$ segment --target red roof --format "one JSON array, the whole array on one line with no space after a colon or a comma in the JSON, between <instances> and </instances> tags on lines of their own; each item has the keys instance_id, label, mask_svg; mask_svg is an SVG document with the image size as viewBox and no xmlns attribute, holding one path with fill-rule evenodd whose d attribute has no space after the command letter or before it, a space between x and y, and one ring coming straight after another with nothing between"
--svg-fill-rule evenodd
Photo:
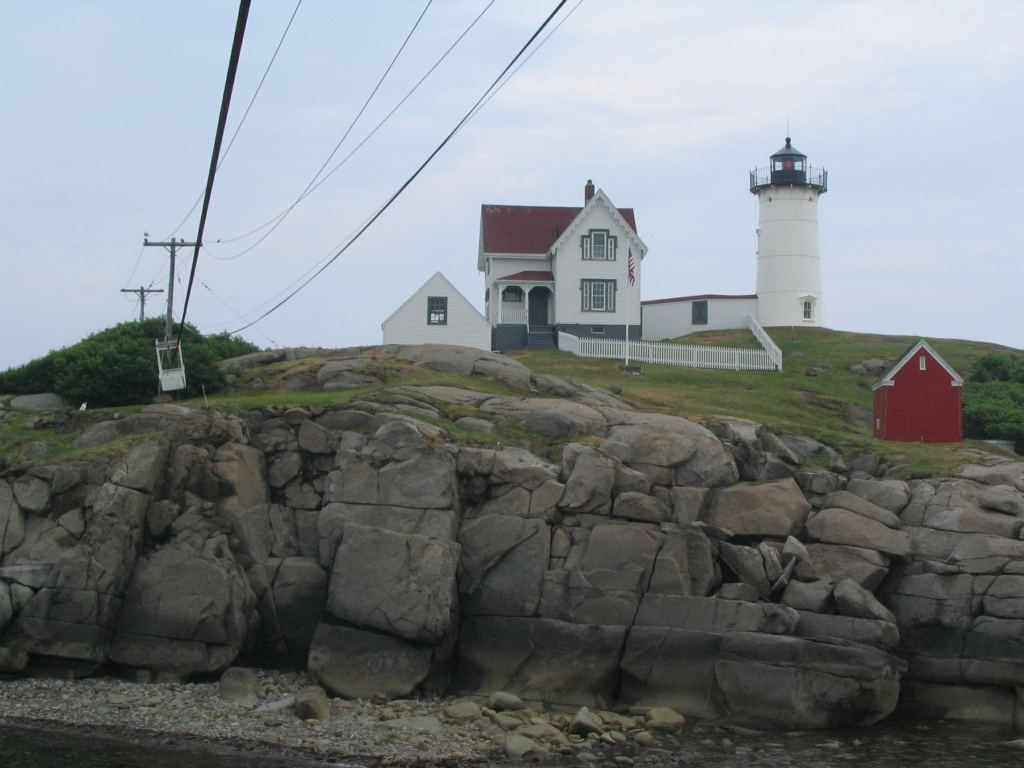
<instances>
[{"instance_id":1,"label":"red roof","mask_svg":"<svg viewBox=\"0 0 1024 768\"><path fill-rule=\"evenodd\" d=\"M495 205L484 204L481 211L482 249L483 253L502 254L545 254L578 215L583 207L562 207ZM617 209L632 229L636 232L635 216L632 208Z\"/></svg>"},{"instance_id":2,"label":"red roof","mask_svg":"<svg viewBox=\"0 0 1024 768\"><path fill-rule=\"evenodd\" d=\"M733 300L756 299L756 294L748 295L732 295L710 294L697 295L642 301L641 304L655 304L712 299L715 300Z\"/></svg>"},{"instance_id":3,"label":"red roof","mask_svg":"<svg viewBox=\"0 0 1024 768\"><path fill-rule=\"evenodd\" d=\"M549 271L522 271L514 274L499 278L497 280L502 281L541 282L553 282L554 278L553 273Z\"/></svg>"}]
</instances>

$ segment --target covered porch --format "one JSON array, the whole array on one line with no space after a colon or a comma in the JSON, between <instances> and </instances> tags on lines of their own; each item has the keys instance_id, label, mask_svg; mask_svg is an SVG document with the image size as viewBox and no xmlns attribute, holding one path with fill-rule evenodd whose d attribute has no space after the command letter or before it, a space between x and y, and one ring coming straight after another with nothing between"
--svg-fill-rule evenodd
<instances>
[{"instance_id":1,"label":"covered porch","mask_svg":"<svg viewBox=\"0 0 1024 768\"><path fill-rule=\"evenodd\" d=\"M493 316L495 320L495 331L494 348L499 351L526 348L537 349L556 348L555 325L554 279L551 272L519 272L496 280L494 284L497 303Z\"/></svg>"}]
</instances>

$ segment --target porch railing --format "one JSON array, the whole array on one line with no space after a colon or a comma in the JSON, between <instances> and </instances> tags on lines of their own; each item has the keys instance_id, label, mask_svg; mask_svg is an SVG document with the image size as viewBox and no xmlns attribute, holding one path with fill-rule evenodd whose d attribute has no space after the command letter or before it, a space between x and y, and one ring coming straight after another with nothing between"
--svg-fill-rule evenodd
<instances>
[{"instance_id":1,"label":"porch railing","mask_svg":"<svg viewBox=\"0 0 1024 768\"><path fill-rule=\"evenodd\" d=\"M526 309L510 309L502 306L499 322L501 324L509 324L524 325L528 324L528 313Z\"/></svg>"}]
</instances>

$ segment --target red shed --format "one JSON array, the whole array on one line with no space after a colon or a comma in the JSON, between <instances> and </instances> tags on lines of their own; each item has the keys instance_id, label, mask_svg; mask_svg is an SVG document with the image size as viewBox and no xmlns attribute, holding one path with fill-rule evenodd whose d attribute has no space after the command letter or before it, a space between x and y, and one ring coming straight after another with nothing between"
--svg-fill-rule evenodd
<instances>
[{"instance_id":1,"label":"red shed","mask_svg":"<svg viewBox=\"0 0 1024 768\"><path fill-rule=\"evenodd\" d=\"M962 378L926 341L922 340L912 346L873 388L874 396L874 436L885 440L909 442L959 442L962 437Z\"/></svg>"}]
</instances>

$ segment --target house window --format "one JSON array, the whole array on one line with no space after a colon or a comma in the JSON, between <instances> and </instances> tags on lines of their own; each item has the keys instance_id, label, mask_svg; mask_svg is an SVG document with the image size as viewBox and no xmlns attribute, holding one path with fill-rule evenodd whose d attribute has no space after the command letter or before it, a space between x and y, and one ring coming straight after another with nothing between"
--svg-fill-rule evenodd
<instances>
[{"instance_id":1,"label":"house window","mask_svg":"<svg viewBox=\"0 0 1024 768\"><path fill-rule=\"evenodd\" d=\"M581 307L582 311L607 312L615 312L616 280L596 280L582 279L581 284L581 292L582 296Z\"/></svg>"},{"instance_id":2,"label":"house window","mask_svg":"<svg viewBox=\"0 0 1024 768\"><path fill-rule=\"evenodd\" d=\"M521 303L523 300L523 289L517 286L508 286L502 290L502 298L504 302L513 303Z\"/></svg>"},{"instance_id":3,"label":"house window","mask_svg":"<svg viewBox=\"0 0 1024 768\"><path fill-rule=\"evenodd\" d=\"M924 371L926 370L926 355L919 355L919 370Z\"/></svg>"},{"instance_id":4,"label":"house window","mask_svg":"<svg viewBox=\"0 0 1024 768\"><path fill-rule=\"evenodd\" d=\"M803 320L813 320L813 302L809 300L805 300L803 303Z\"/></svg>"},{"instance_id":5,"label":"house window","mask_svg":"<svg viewBox=\"0 0 1024 768\"><path fill-rule=\"evenodd\" d=\"M705 299L701 301L694 301L692 304L691 321L692 325L708 325L708 303Z\"/></svg>"},{"instance_id":6,"label":"house window","mask_svg":"<svg viewBox=\"0 0 1024 768\"><path fill-rule=\"evenodd\" d=\"M609 235L608 230L590 230L587 235L581 235L581 251L583 260L603 260L608 261L616 259L616 252L617 238Z\"/></svg>"},{"instance_id":7,"label":"house window","mask_svg":"<svg viewBox=\"0 0 1024 768\"><path fill-rule=\"evenodd\" d=\"M595 335L601 335L605 334L605 326L591 326L591 333Z\"/></svg>"},{"instance_id":8,"label":"house window","mask_svg":"<svg viewBox=\"0 0 1024 768\"><path fill-rule=\"evenodd\" d=\"M428 297L428 325L447 325L448 303L448 297Z\"/></svg>"}]
</instances>

